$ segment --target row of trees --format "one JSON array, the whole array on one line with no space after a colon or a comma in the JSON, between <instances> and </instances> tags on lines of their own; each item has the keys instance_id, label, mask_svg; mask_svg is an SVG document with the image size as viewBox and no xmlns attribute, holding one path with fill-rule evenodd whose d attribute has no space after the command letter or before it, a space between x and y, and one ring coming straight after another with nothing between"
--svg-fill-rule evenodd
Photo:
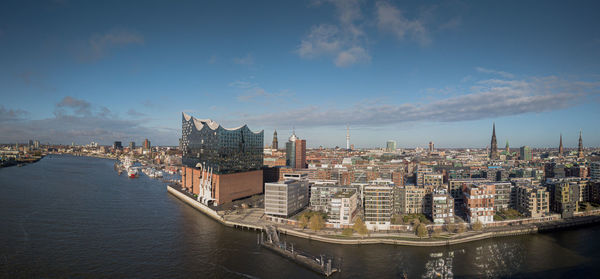
<instances>
[{"instance_id":1,"label":"row of trees","mask_svg":"<svg viewBox=\"0 0 600 279\"><path fill-rule=\"evenodd\" d=\"M304 229L308 227L312 230L316 232L317 231L319 231L325 227L325 217L322 213L313 211L307 211L303 213L299 216L298 222L298 226L302 229Z\"/></svg>"},{"instance_id":2,"label":"row of trees","mask_svg":"<svg viewBox=\"0 0 600 279\"><path fill-rule=\"evenodd\" d=\"M306 211L299 216L298 223L298 227L302 229L308 228L316 232L322 230L325 226L325 218L324 213L312 211ZM342 231L342 235L346 236L350 236L355 232L362 236L368 235L368 230L363 220L359 217L357 217L352 228L347 228ZM422 238L427 236L429 232L425 223L419 222L419 218L415 218L413 224L415 229L415 233L418 237ZM455 224L451 223L444 226L445 230L450 233L462 233L466 231L467 227L461 223ZM442 227L433 227L431 233L431 237L439 237L442 232ZM483 228L483 224L478 220L472 225L472 229L476 231L481 231Z\"/></svg>"},{"instance_id":3,"label":"row of trees","mask_svg":"<svg viewBox=\"0 0 600 279\"><path fill-rule=\"evenodd\" d=\"M308 228L316 232L319 231L325 227L325 223L324 219L323 214L319 212L308 211L301 214L298 220L298 227L302 229ZM368 234L368 230L363 220L359 216L355 221L352 228L347 228L342 231L342 234L346 236L351 236L355 232L362 236L366 235Z\"/></svg>"},{"instance_id":4,"label":"row of trees","mask_svg":"<svg viewBox=\"0 0 600 279\"><path fill-rule=\"evenodd\" d=\"M455 224L451 223L444 226L445 230L450 233L464 233L467 228L465 224L459 223ZM418 223L415 227L415 233L418 237L422 238L428 236L428 231L426 225L422 223ZM442 227L433 227L431 233L431 237L439 237L442 232ZM483 223L478 220L471 226L474 231L481 231L483 228Z\"/></svg>"}]
</instances>

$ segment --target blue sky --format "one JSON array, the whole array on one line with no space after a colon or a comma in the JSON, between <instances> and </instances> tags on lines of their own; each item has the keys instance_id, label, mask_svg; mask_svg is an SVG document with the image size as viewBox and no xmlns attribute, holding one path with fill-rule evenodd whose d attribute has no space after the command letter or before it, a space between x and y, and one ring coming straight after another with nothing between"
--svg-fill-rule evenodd
<instances>
[{"instance_id":1,"label":"blue sky","mask_svg":"<svg viewBox=\"0 0 600 279\"><path fill-rule=\"evenodd\" d=\"M310 147L345 145L345 125L351 126L351 142L358 147L377 147L392 139L401 147L424 147L431 140L439 147L484 147L489 144L492 123L496 122L499 143L503 146L507 139L514 148L523 145L539 147L556 146L561 132L566 146L576 147L579 130L583 130L585 146L600 146L600 108L600 20L596 14L600 7L597 1L558 2L544 1L268 1L1 1L0 10L0 143L34 139L56 143L86 143L93 141L108 144L115 140L140 142L147 137L155 144L176 145L180 134L182 110L200 118L210 118L226 126L237 126L246 122L253 130L265 129L265 143L270 143L273 130L277 129L281 142L290 135L293 126Z\"/></svg>"}]
</instances>

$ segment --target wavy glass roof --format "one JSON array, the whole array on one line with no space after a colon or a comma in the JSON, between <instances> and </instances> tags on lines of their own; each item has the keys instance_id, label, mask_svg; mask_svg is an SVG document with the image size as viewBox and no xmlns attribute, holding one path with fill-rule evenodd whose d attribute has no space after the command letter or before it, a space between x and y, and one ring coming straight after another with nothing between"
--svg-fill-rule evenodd
<instances>
[{"instance_id":1,"label":"wavy glass roof","mask_svg":"<svg viewBox=\"0 0 600 279\"><path fill-rule=\"evenodd\" d=\"M216 122L210 119L198 119L192 116L187 114L184 112L182 112L183 118L186 120L184 121L188 121L192 120L196 129L199 130L203 129L205 126L212 130L216 130L220 127L224 129L225 130L232 131L239 130L246 126L247 128L247 125L243 125L238 127L232 128L226 128L222 126ZM257 132L253 131L248 128L251 132L257 134L262 132L263 130Z\"/></svg>"}]
</instances>

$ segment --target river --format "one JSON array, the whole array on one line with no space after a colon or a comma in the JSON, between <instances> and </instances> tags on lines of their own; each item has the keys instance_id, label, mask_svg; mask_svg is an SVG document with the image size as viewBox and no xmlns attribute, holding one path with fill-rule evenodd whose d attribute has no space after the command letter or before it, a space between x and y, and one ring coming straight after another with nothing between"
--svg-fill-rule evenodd
<instances>
[{"instance_id":1,"label":"river","mask_svg":"<svg viewBox=\"0 0 600 279\"><path fill-rule=\"evenodd\" d=\"M168 194L164 183L142 175L134 180L113 171L113 160L61 155L51 155L34 164L0 169L0 276L10 278L20 277L150 278L317 278L321 276L256 245L257 233L223 226ZM385 245L335 245L291 237L286 238L296 247L316 255L323 253L342 258L342 272L333 278L392 278L406 275L410 278L428 278L443 265L453 272L455 278L470 277L539 277L550 278L593 277L600 273L600 224L550 233L493 239L446 247L409 247Z\"/></svg>"}]
</instances>

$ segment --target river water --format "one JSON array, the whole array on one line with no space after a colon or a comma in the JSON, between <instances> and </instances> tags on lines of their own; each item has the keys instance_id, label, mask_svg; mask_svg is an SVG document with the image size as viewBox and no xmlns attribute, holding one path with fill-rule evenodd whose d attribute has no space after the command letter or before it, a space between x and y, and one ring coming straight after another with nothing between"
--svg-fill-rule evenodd
<instances>
[{"instance_id":1,"label":"river water","mask_svg":"<svg viewBox=\"0 0 600 279\"><path fill-rule=\"evenodd\" d=\"M114 160L54 155L30 165L0 169L0 277L14 278L19 277L148 278L317 278L321 276L256 245L257 236L255 232L228 228L205 216L167 193L165 183L142 176L133 180L112 170ZM429 278L445 266L457 277L538 277L551 278L594 277L600 273L600 226L596 225L544 234L501 238L447 247L409 247L385 245L361 245L347 246L327 244L291 237L287 238L295 247L316 255L323 253L342 258L342 272L333 278L392 278L406 275L410 278Z\"/></svg>"}]
</instances>

